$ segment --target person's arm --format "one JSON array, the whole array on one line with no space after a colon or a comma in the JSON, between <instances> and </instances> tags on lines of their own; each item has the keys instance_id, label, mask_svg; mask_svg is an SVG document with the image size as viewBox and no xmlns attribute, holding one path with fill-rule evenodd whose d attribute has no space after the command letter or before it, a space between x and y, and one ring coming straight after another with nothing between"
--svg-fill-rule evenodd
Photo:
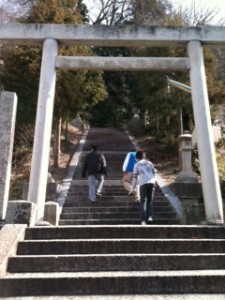
<instances>
[{"instance_id":1,"label":"person's arm","mask_svg":"<svg viewBox=\"0 0 225 300\"><path fill-rule=\"evenodd\" d=\"M122 168L123 172L127 172L126 171L128 165L130 154L129 152L126 156L125 161L124 159L123 167Z\"/></svg>"},{"instance_id":2,"label":"person's arm","mask_svg":"<svg viewBox=\"0 0 225 300\"><path fill-rule=\"evenodd\" d=\"M139 176L138 169L138 164L137 162L134 166L133 172L132 183L132 187L131 192L135 191L137 185L138 179L138 174Z\"/></svg>"},{"instance_id":3,"label":"person's arm","mask_svg":"<svg viewBox=\"0 0 225 300\"><path fill-rule=\"evenodd\" d=\"M107 165L106 160L104 155L102 153L102 173L105 175L107 175Z\"/></svg>"}]
</instances>

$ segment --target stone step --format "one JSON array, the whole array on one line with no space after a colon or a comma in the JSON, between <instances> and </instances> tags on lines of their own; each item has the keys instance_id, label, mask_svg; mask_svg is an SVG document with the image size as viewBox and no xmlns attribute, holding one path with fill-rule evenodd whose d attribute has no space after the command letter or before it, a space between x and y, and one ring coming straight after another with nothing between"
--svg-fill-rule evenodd
<instances>
[{"instance_id":1,"label":"stone step","mask_svg":"<svg viewBox=\"0 0 225 300\"><path fill-rule=\"evenodd\" d=\"M16 297L2 297L1 300L54 300L82 300L136 300L189 300L224 300L224 294L218 294L220 293L213 294L203 293L205 294L194 293L194 295L191 291L187 294L166 294L162 295L158 294L141 295L90 295L82 295L82 297L78 295L73 295L71 299L71 295L66 296L64 295L56 296L58 295L52 296L40 296L42 297L36 296L26 296L26 298Z\"/></svg>"},{"instance_id":2,"label":"stone step","mask_svg":"<svg viewBox=\"0 0 225 300\"><path fill-rule=\"evenodd\" d=\"M91 205L93 206L86 206L78 207L80 206L74 207L63 207L62 212L62 214L71 213L85 213L102 212L102 213L106 211L106 207L102 206L96 206L98 207ZM130 212L139 212L139 204L138 206L134 203L133 205L125 206L107 206L107 212L122 212L130 210L128 211ZM155 213L164 212L173 212L173 209L169 206L164 206L163 208L160 206L154 206L154 211Z\"/></svg>"},{"instance_id":3,"label":"stone step","mask_svg":"<svg viewBox=\"0 0 225 300\"><path fill-rule=\"evenodd\" d=\"M134 148L133 144L131 142L128 138L125 132L114 131L112 132L108 132L105 134L101 131L97 130L93 132L92 129L88 132L87 136L83 149L85 151L90 151L91 145L96 142L99 146L100 151L115 151L117 152L124 151L126 152Z\"/></svg>"},{"instance_id":4,"label":"stone step","mask_svg":"<svg viewBox=\"0 0 225 300\"><path fill-rule=\"evenodd\" d=\"M109 186L104 185L103 188L104 193L107 194L112 195L116 193L116 194L123 195L128 195L128 191L118 185L116 186L110 185L112 186L107 185ZM70 186L70 192L76 193L88 191L88 182L87 184L84 182L80 180L78 181L72 181L75 183ZM160 189L156 189L154 196L155 197L159 196L163 196L162 191L161 193ZM75 184L79 182L83 184L81 185ZM114 181L113 179L112 181Z\"/></svg>"},{"instance_id":5,"label":"stone step","mask_svg":"<svg viewBox=\"0 0 225 300\"><path fill-rule=\"evenodd\" d=\"M126 191L122 192L117 190L107 191L104 189L103 188L102 195L105 197L115 197L113 196L122 197L128 197L128 192ZM87 187L82 189L73 189L71 186L69 193L68 191L68 196L80 196L87 195L88 193L88 189ZM166 199L164 195L160 193L156 193L154 197L154 200L161 199L163 198ZM131 199L134 197L130 196Z\"/></svg>"},{"instance_id":6,"label":"stone step","mask_svg":"<svg viewBox=\"0 0 225 300\"><path fill-rule=\"evenodd\" d=\"M167 239L214 239L223 239L225 236L225 226L191 225L159 225L161 226L153 225L149 226L127 225L103 226L94 225L96 226L74 226L42 227L41 226L29 227L26 230L25 239L29 240L58 239L86 239L114 239L118 238L123 239Z\"/></svg>"},{"instance_id":7,"label":"stone step","mask_svg":"<svg viewBox=\"0 0 225 300\"><path fill-rule=\"evenodd\" d=\"M204 270L223 269L225 264L225 254L210 254L206 253L200 254L149 254L144 253L138 254L123 254L110 254L70 255L51 255L45 256L39 255L10 257L8 263L8 273L14 273L53 272L84 272L97 271L95 272L104 271L139 271L162 270Z\"/></svg>"},{"instance_id":8,"label":"stone step","mask_svg":"<svg viewBox=\"0 0 225 300\"><path fill-rule=\"evenodd\" d=\"M121 171L116 171L118 172L113 173L109 171L108 172L109 174L107 176L107 180L120 180L121 178ZM79 172L75 171L73 177L73 179L80 180L82 180L83 179L81 174L82 174L81 172L77 173Z\"/></svg>"},{"instance_id":9,"label":"stone step","mask_svg":"<svg viewBox=\"0 0 225 300\"><path fill-rule=\"evenodd\" d=\"M102 202L108 202L106 203L113 202L131 202L129 203L135 202L135 198L133 196L121 195L110 195L102 194L102 196L97 198L99 199L98 200ZM88 192L83 192L85 193L75 194L75 193L73 194L69 193L67 197L67 200L82 201L88 198ZM168 203L168 200L164 197L156 197L153 199L153 203Z\"/></svg>"},{"instance_id":10,"label":"stone step","mask_svg":"<svg viewBox=\"0 0 225 300\"><path fill-rule=\"evenodd\" d=\"M100 152L101 152L105 153L106 151L113 152L122 152L127 153L129 148L131 148L126 144L122 142L124 141L121 141L120 145L115 145L115 140L114 142L110 142L107 144L101 145L100 148ZM84 145L83 150L89 152L91 148L91 143Z\"/></svg>"},{"instance_id":11,"label":"stone step","mask_svg":"<svg viewBox=\"0 0 225 300\"><path fill-rule=\"evenodd\" d=\"M136 225L140 224L140 216L139 218L133 219L132 218L128 219L121 218L121 219L75 219L65 219L59 220L59 225L63 226L80 225L129 225L136 224ZM172 218L156 218L153 223L156 224L160 225L167 224L178 224L180 223L178 219Z\"/></svg>"},{"instance_id":12,"label":"stone step","mask_svg":"<svg viewBox=\"0 0 225 300\"><path fill-rule=\"evenodd\" d=\"M121 219L139 219L140 217L140 213L139 211L133 212L128 211L130 210L125 210L121 212L112 212L108 211L108 206L105 212L91 212L77 213L79 212L73 213L61 213L60 218L60 220L71 219ZM172 212L155 212L154 215L154 219L163 218L171 218L175 219L176 217L176 213Z\"/></svg>"},{"instance_id":13,"label":"stone step","mask_svg":"<svg viewBox=\"0 0 225 300\"><path fill-rule=\"evenodd\" d=\"M134 197L132 196L128 196L128 192L112 191L107 191L103 190L102 193L102 197L105 197L106 199L110 199L108 198L111 197L116 200L117 197L124 197L121 199L134 199ZM73 197L84 196L88 195L88 188L82 190L78 190L74 189L73 191L72 187L69 192L68 190L68 197ZM155 194L153 201L162 200L163 200L167 201L166 197L162 194L160 193L156 193L158 194Z\"/></svg>"},{"instance_id":14,"label":"stone step","mask_svg":"<svg viewBox=\"0 0 225 300\"><path fill-rule=\"evenodd\" d=\"M54 255L63 254L107 254L136 253L155 253L205 253L207 248L207 253L225 253L225 239L160 239L121 239L117 239L95 239L57 240L44 240L22 241L18 242L17 255L45 255L56 254Z\"/></svg>"},{"instance_id":15,"label":"stone step","mask_svg":"<svg viewBox=\"0 0 225 300\"><path fill-rule=\"evenodd\" d=\"M112 184L110 185L104 184L103 189L106 193L115 192L119 192L123 194L127 194L127 192L122 185L113 185L113 180L112 182L111 180ZM80 191L87 190L88 188L88 184L87 180L82 180L78 182L83 183L81 184L77 184L76 180L75 182L74 180L70 188L71 190L72 191L77 192L75 191ZM159 187L157 187L155 191L155 196L157 196L157 194L162 195L163 195ZM117 182L119 181L117 180L116 180Z\"/></svg>"},{"instance_id":16,"label":"stone step","mask_svg":"<svg viewBox=\"0 0 225 300\"><path fill-rule=\"evenodd\" d=\"M104 205L114 206L125 205L125 206L129 205L133 205L135 202L138 207L140 205L139 202L136 202L133 197L121 196L103 196L100 198L97 199L96 204L98 203ZM65 202L65 205L66 207L68 203L74 203L74 205L81 205L86 204L90 202L87 195L82 195L78 197L76 196L68 196ZM167 206L170 204L169 203L163 196L162 198L154 199L153 201L153 205L162 206Z\"/></svg>"},{"instance_id":17,"label":"stone step","mask_svg":"<svg viewBox=\"0 0 225 300\"><path fill-rule=\"evenodd\" d=\"M118 201L108 200L103 200L103 199L92 202L87 198L89 197L82 197L84 198L78 200L74 198L70 198L65 201L64 206L65 207L85 207L89 206L96 207L100 206L101 207L126 207L132 207L136 206L138 210L139 206L140 208L140 204L139 202L135 202L130 200L126 201L122 201L119 199L116 200ZM153 205L155 207L159 207L163 209L165 207L171 207L167 201L163 201L155 202L154 200Z\"/></svg>"},{"instance_id":18,"label":"stone step","mask_svg":"<svg viewBox=\"0 0 225 300\"><path fill-rule=\"evenodd\" d=\"M151 271L95 272L71 272L63 273L59 272L51 273L24 273L26 274L16 273L0 279L0 297L22 296L53 295L91 295L128 295L163 294L178 293L182 294L187 293L225 293L225 270L200 270L190 271Z\"/></svg>"}]
</instances>

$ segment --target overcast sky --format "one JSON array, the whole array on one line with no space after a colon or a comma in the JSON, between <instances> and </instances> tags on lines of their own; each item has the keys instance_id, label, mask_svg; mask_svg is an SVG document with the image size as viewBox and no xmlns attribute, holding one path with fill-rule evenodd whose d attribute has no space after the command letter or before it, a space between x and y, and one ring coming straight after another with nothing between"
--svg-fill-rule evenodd
<instances>
[{"instance_id":1,"label":"overcast sky","mask_svg":"<svg viewBox=\"0 0 225 300\"><path fill-rule=\"evenodd\" d=\"M192 9L195 7L196 10L200 10L204 9L204 10L208 9L212 10L215 9L217 13L216 17L215 18L215 23L222 19L224 19L225 21L225 1L223 0L170 0L172 4L176 5L180 5L183 7L187 8Z\"/></svg>"}]
</instances>

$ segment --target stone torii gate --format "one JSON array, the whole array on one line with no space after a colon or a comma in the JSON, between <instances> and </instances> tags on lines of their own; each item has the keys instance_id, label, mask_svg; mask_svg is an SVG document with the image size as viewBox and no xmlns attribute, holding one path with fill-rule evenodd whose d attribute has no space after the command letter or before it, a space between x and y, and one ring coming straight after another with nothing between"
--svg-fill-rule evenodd
<instances>
[{"instance_id":1,"label":"stone torii gate","mask_svg":"<svg viewBox=\"0 0 225 300\"><path fill-rule=\"evenodd\" d=\"M203 46L225 44L225 27L156 27L108 26L37 24L0 24L0 39L2 43L29 44L43 44L43 54L41 68L34 143L28 196L28 200L36 204L36 221L41 220L44 213L44 208L48 169L50 144L56 75L57 68L80 70L84 69L91 70L152 70L163 71L167 70L189 71L191 85L194 116L196 128L204 200L205 204L206 220L209 223L219 224L223 223L223 210L213 138L211 128L211 123L204 64L203 51ZM188 57L173 58L127 57L63 57L57 55L58 43L66 45L112 47L187 47Z\"/></svg>"}]
</instances>

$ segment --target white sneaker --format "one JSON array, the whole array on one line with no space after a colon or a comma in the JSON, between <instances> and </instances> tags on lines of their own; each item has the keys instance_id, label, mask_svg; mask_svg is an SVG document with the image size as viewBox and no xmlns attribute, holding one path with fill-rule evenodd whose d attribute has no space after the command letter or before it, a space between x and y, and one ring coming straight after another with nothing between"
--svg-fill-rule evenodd
<instances>
[{"instance_id":1,"label":"white sneaker","mask_svg":"<svg viewBox=\"0 0 225 300\"><path fill-rule=\"evenodd\" d=\"M142 220L141 225L146 225L146 223L147 222L143 221Z\"/></svg>"},{"instance_id":2,"label":"white sneaker","mask_svg":"<svg viewBox=\"0 0 225 300\"><path fill-rule=\"evenodd\" d=\"M152 223L153 222L153 218L151 216L148 218L148 222Z\"/></svg>"}]
</instances>

